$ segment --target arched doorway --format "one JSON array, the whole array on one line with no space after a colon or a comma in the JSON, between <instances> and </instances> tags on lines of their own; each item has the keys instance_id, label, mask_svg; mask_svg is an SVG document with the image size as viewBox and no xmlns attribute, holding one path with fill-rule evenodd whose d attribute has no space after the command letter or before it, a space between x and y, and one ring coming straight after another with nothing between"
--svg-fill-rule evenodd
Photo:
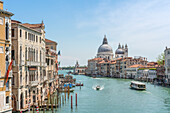
<instances>
[{"instance_id":1,"label":"arched doorway","mask_svg":"<svg viewBox=\"0 0 170 113\"><path fill-rule=\"evenodd\" d=\"M20 98L20 109L23 109L23 93L21 93Z\"/></svg>"},{"instance_id":2,"label":"arched doorway","mask_svg":"<svg viewBox=\"0 0 170 113\"><path fill-rule=\"evenodd\" d=\"M16 111L16 100L15 95L12 95L12 109L13 107L12 111Z\"/></svg>"}]
</instances>

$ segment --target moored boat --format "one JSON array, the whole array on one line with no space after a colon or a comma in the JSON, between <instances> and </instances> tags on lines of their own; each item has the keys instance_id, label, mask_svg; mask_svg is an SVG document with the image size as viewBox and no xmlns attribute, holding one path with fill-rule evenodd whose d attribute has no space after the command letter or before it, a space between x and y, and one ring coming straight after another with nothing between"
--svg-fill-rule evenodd
<instances>
[{"instance_id":1,"label":"moored boat","mask_svg":"<svg viewBox=\"0 0 170 113\"><path fill-rule=\"evenodd\" d=\"M130 88L137 90L146 90L146 86L145 83L140 82L136 81L131 81Z\"/></svg>"},{"instance_id":2,"label":"moored boat","mask_svg":"<svg viewBox=\"0 0 170 113\"><path fill-rule=\"evenodd\" d=\"M83 83L76 83L76 86L83 86Z\"/></svg>"},{"instance_id":3,"label":"moored boat","mask_svg":"<svg viewBox=\"0 0 170 113\"><path fill-rule=\"evenodd\" d=\"M64 90L66 89L62 89L62 90L59 91L62 92L68 92L68 89ZM74 89L69 89L69 92L74 92Z\"/></svg>"}]
</instances>

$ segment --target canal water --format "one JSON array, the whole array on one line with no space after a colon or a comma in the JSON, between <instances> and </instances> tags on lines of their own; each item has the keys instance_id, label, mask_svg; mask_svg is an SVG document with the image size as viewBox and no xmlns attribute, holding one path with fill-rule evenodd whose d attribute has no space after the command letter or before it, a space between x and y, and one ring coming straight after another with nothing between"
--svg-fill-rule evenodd
<instances>
[{"instance_id":1,"label":"canal water","mask_svg":"<svg viewBox=\"0 0 170 113\"><path fill-rule=\"evenodd\" d=\"M81 75L73 75L77 82L81 82L85 85L80 88L81 87L75 87L74 89L74 93L69 94L74 96L73 97L73 109L71 109L71 99L67 99L65 103L60 107L58 109L55 113L107 113L170 113L170 88L167 88L159 86L155 86L151 84L147 83L146 84L147 90L145 91L139 91L133 90L129 88L130 82L131 80L126 79L102 78L94 78ZM77 92L78 100L78 105L76 108L75 103L75 95ZM102 86L102 90L97 91L94 87L96 87L94 86L98 85ZM63 70L58 72L60 73L58 74L65 74L69 71ZM53 113L50 110L49 113Z\"/></svg>"}]
</instances>

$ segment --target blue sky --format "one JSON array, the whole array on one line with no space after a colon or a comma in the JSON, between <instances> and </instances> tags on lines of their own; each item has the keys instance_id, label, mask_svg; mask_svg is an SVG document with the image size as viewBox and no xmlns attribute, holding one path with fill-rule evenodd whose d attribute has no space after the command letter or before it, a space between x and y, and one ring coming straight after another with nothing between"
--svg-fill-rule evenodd
<instances>
[{"instance_id":1,"label":"blue sky","mask_svg":"<svg viewBox=\"0 0 170 113\"><path fill-rule=\"evenodd\" d=\"M61 66L65 66L74 65L77 59L81 65L87 65L87 60L96 56L98 47L101 45L105 33L109 41L109 45L113 48L114 53L119 43L124 44L128 43L129 51L129 56L142 56L147 57L149 61L156 61L156 57L163 52L166 46L170 47L170 0L47 0L4 0L4 9L7 9L15 14L12 19L20 21L24 23L39 23L43 20L45 24L46 38L56 41L58 44L58 50L61 50L61 56L58 58L61 62Z\"/></svg>"}]
</instances>

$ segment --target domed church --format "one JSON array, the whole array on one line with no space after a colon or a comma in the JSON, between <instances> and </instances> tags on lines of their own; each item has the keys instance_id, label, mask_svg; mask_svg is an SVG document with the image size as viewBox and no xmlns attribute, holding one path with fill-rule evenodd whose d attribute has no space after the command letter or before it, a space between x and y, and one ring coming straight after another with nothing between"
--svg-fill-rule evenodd
<instances>
[{"instance_id":1,"label":"domed church","mask_svg":"<svg viewBox=\"0 0 170 113\"><path fill-rule=\"evenodd\" d=\"M113 60L113 54L114 56L112 48L108 43L106 36L105 34L104 36L103 43L102 44L98 49L97 57L100 58L105 58L109 60Z\"/></svg>"},{"instance_id":2,"label":"domed church","mask_svg":"<svg viewBox=\"0 0 170 113\"><path fill-rule=\"evenodd\" d=\"M122 44L122 48L119 42L118 48L115 52L115 58L120 58L124 57L122 58L128 57L128 47L126 43L125 47L125 49L123 45Z\"/></svg>"}]
</instances>

